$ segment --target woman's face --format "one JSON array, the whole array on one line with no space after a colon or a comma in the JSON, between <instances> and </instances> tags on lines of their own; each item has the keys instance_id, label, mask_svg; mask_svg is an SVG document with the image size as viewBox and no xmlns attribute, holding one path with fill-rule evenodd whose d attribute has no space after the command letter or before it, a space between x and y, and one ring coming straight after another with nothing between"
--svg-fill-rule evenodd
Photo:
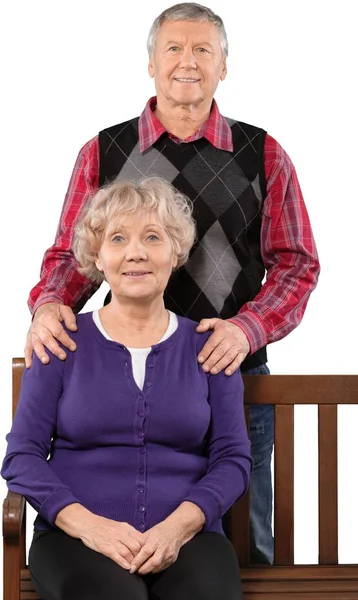
<instances>
[{"instance_id":1,"label":"woman's face","mask_svg":"<svg viewBox=\"0 0 358 600\"><path fill-rule=\"evenodd\" d=\"M137 300L150 301L163 294L173 269L178 262L170 239L165 229L160 223L156 214L148 211L144 211L138 215L126 215L118 219L114 227L109 226L105 232L104 238L96 262L96 266L104 275L111 289L113 295L122 301L133 301Z\"/></svg>"}]
</instances>

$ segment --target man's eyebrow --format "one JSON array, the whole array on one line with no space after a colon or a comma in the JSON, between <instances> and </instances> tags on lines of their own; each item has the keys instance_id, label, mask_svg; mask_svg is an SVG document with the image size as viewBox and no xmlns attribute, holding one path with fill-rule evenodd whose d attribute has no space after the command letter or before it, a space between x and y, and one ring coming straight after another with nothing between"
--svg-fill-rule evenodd
<instances>
[{"instance_id":1,"label":"man's eyebrow","mask_svg":"<svg viewBox=\"0 0 358 600\"><path fill-rule=\"evenodd\" d=\"M203 42L199 42L195 43L195 46L202 46L206 45L212 47L212 44L210 42L206 41L201 41Z\"/></svg>"},{"instance_id":2,"label":"man's eyebrow","mask_svg":"<svg viewBox=\"0 0 358 600\"><path fill-rule=\"evenodd\" d=\"M170 41L166 41L165 44L165 45L172 44L179 45L183 42L181 42L174 40L168 40Z\"/></svg>"},{"instance_id":3,"label":"man's eyebrow","mask_svg":"<svg viewBox=\"0 0 358 600\"><path fill-rule=\"evenodd\" d=\"M200 41L202 42L197 42L193 45L197 46L201 46L206 45L211 47L211 48L213 47L211 43L207 41ZM164 46L172 44L177 45L182 45L183 42L181 42L174 40L170 40L166 42L165 42Z\"/></svg>"}]
</instances>

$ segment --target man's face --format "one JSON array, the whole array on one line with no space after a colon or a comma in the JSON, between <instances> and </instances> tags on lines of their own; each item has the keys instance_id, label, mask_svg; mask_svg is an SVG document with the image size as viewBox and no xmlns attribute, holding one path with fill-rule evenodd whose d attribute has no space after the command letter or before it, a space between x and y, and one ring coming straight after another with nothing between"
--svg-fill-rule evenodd
<instances>
[{"instance_id":1,"label":"man's face","mask_svg":"<svg viewBox=\"0 0 358 600\"><path fill-rule=\"evenodd\" d=\"M164 21L158 31L153 55L149 62L149 74L154 77L158 101L165 100L173 105L192 105L197 106L206 102L210 104L220 79L224 79L226 75L226 61L221 48L220 35L215 25L210 22L184 21Z\"/></svg>"}]
</instances>

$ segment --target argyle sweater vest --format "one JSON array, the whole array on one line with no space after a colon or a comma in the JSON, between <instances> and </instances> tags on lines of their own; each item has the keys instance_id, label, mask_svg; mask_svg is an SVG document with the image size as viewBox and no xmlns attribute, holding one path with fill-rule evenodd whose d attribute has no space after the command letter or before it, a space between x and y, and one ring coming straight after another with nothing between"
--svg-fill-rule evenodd
<instances>
[{"instance_id":1,"label":"argyle sweater vest","mask_svg":"<svg viewBox=\"0 0 358 600\"><path fill-rule=\"evenodd\" d=\"M227 119L232 131L234 149L233 153L217 149L204 138L191 142L176 143L165 134L160 137L157 142L143 153L139 151L138 128L138 117L99 132L100 160L100 186L117 179L135 180L150 176L163 177L193 201L193 213L197 226L197 242L192 250L188 263L172 274L165 295L166 307L176 313L197 321L203 318L219 317L225 319L235 316L245 303L254 299L260 290L265 272L260 250L261 206L266 194L264 163L264 149L265 131L247 124ZM242 366L243 371L266 363L266 347L246 358Z\"/></svg>"}]
</instances>

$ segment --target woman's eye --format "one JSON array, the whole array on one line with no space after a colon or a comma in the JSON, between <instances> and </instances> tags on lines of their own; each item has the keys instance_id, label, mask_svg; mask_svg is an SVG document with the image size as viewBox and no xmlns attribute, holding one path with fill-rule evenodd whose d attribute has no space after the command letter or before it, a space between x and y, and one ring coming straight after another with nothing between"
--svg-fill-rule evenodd
<instances>
[{"instance_id":1,"label":"woman's eye","mask_svg":"<svg viewBox=\"0 0 358 600\"><path fill-rule=\"evenodd\" d=\"M123 241L124 238L120 235L115 235L112 239L113 242L119 242Z\"/></svg>"},{"instance_id":2,"label":"woman's eye","mask_svg":"<svg viewBox=\"0 0 358 600\"><path fill-rule=\"evenodd\" d=\"M151 234L148 236L148 240L153 241L158 241L159 239L159 237L155 234Z\"/></svg>"}]
</instances>

